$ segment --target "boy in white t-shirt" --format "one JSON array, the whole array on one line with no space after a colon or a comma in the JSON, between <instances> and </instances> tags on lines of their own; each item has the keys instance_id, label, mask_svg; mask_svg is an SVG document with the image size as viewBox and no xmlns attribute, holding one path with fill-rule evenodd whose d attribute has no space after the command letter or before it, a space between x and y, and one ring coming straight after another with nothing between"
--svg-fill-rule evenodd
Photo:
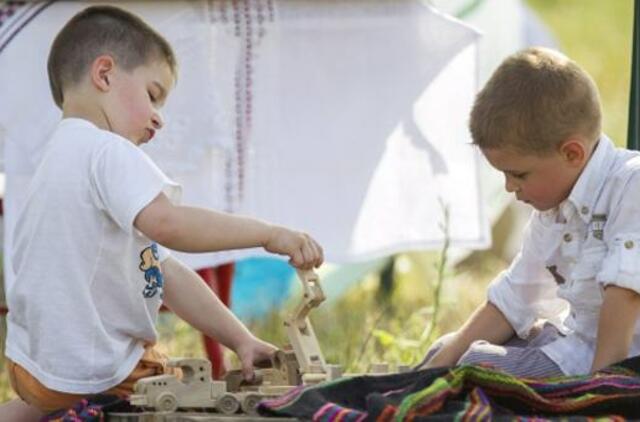
<instances>
[{"instance_id":1,"label":"boy in white t-shirt","mask_svg":"<svg viewBox=\"0 0 640 422\"><path fill-rule=\"evenodd\" d=\"M7 294L9 308L6 353L11 384L20 398L1 407L0 412L8 420L36 419L41 413L68 407L84 396L100 393L127 395L138 378L167 372L166 359L152 348L158 336L153 324L162 303L199 330L235 351L247 378L251 378L253 363L270 357L275 347L254 337L211 292L194 272L169 255L164 247L187 252L203 252L236 248L263 247L269 252L290 256L290 264L305 270L322 264L322 248L308 235L253 219L197 208L176 205L180 188L165 176L137 146L150 141L163 124L159 111L176 81L176 60L169 44L138 17L116 7L98 6L87 8L71 19L54 39L48 62L50 85L55 102L63 111L63 119L49 141L42 162L33 178L14 233L15 254L6 261L15 269L16 281Z\"/></svg>"}]
</instances>

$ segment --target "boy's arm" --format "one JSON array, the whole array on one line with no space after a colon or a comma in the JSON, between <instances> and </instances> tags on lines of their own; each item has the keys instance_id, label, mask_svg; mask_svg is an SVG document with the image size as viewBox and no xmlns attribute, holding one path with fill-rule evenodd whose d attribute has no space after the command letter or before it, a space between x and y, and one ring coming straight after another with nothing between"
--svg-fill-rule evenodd
<instances>
[{"instance_id":1,"label":"boy's arm","mask_svg":"<svg viewBox=\"0 0 640 422\"><path fill-rule=\"evenodd\" d=\"M240 359L245 377L251 379L253 363L263 360L269 359L277 348L256 338L231 312L205 284L197 274L174 258L170 257L162 261L162 270L165 281L163 300L165 305L171 309L174 313L204 334L215 339L235 352Z\"/></svg>"},{"instance_id":2,"label":"boy's arm","mask_svg":"<svg viewBox=\"0 0 640 422\"><path fill-rule=\"evenodd\" d=\"M496 306L489 302L486 302L479 307L465 323L461 329L457 331L451 341L443 345L441 349L427 362L424 368L428 368L444 366L452 366L456 364L460 358L467 350L472 343L477 340L485 340L491 343L498 344L502 344L512 337L516 332L502 313Z\"/></svg>"},{"instance_id":3,"label":"boy's arm","mask_svg":"<svg viewBox=\"0 0 640 422\"><path fill-rule=\"evenodd\" d=\"M161 193L155 199L139 212L134 221L134 226L148 237L171 249L187 252L204 252L255 247L263 247L270 252L290 256L292 265L305 269L320 265L323 259L321 247L307 234L291 230L251 218L238 216L201 208L173 205L165 195Z\"/></svg>"},{"instance_id":4,"label":"boy's arm","mask_svg":"<svg viewBox=\"0 0 640 422\"><path fill-rule=\"evenodd\" d=\"M595 356L592 364L591 373L610 365L627 358L633 338L634 331L640 312L640 295L632 290L608 284L604 292L604 300L600 310Z\"/></svg>"}]
</instances>

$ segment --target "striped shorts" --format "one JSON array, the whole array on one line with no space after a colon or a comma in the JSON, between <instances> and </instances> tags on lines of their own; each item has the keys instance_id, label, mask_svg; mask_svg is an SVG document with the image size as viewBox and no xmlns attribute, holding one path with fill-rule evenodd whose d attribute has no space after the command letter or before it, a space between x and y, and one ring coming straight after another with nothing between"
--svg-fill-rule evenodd
<instances>
[{"instance_id":1,"label":"striped shorts","mask_svg":"<svg viewBox=\"0 0 640 422\"><path fill-rule=\"evenodd\" d=\"M502 345L495 345L483 340L474 341L457 362L458 365L467 364L490 366L498 368L505 372L518 377L535 378L561 376L565 375L558 365L542 351L541 347L556 340L561 334L552 324L547 323L533 330L530 336L526 339L522 339L515 336ZM427 363L434 354L446 343L451 339L455 333L449 333L436 340L426 354L419 367Z\"/></svg>"}]
</instances>

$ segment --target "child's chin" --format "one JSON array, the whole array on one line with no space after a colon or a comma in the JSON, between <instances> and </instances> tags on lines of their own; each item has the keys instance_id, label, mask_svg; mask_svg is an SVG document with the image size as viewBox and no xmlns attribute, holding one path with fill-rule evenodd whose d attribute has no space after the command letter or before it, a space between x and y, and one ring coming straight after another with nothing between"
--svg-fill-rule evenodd
<instances>
[{"instance_id":1,"label":"child's chin","mask_svg":"<svg viewBox=\"0 0 640 422\"><path fill-rule=\"evenodd\" d=\"M531 203L526 203L531 206L538 211L542 211L541 212L550 210L555 208L557 206L553 205L543 205Z\"/></svg>"},{"instance_id":2,"label":"child's chin","mask_svg":"<svg viewBox=\"0 0 640 422\"><path fill-rule=\"evenodd\" d=\"M524 203L526 205L531 206L537 209L537 208L531 201L525 200L520 200L520 202Z\"/></svg>"}]
</instances>

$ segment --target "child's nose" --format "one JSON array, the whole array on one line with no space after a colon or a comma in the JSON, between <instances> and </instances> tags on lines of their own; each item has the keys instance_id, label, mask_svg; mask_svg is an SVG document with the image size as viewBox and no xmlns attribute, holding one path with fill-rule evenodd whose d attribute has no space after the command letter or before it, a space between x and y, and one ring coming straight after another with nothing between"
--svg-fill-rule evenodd
<instances>
[{"instance_id":1,"label":"child's nose","mask_svg":"<svg viewBox=\"0 0 640 422\"><path fill-rule=\"evenodd\" d=\"M516 183L515 184L513 180L510 176L505 176L505 189L508 193L512 193L518 191L519 189Z\"/></svg>"},{"instance_id":2,"label":"child's nose","mask_svg":"<svg viewBox=\"0 0 640 422\"><path fill-rule=\"evenodd\" d=\"M152 124L155 130L156 129L157 130L162 128L164 123L161 114L158 112L156 112L152 118Z\"/></svg>"}]
</instances>

